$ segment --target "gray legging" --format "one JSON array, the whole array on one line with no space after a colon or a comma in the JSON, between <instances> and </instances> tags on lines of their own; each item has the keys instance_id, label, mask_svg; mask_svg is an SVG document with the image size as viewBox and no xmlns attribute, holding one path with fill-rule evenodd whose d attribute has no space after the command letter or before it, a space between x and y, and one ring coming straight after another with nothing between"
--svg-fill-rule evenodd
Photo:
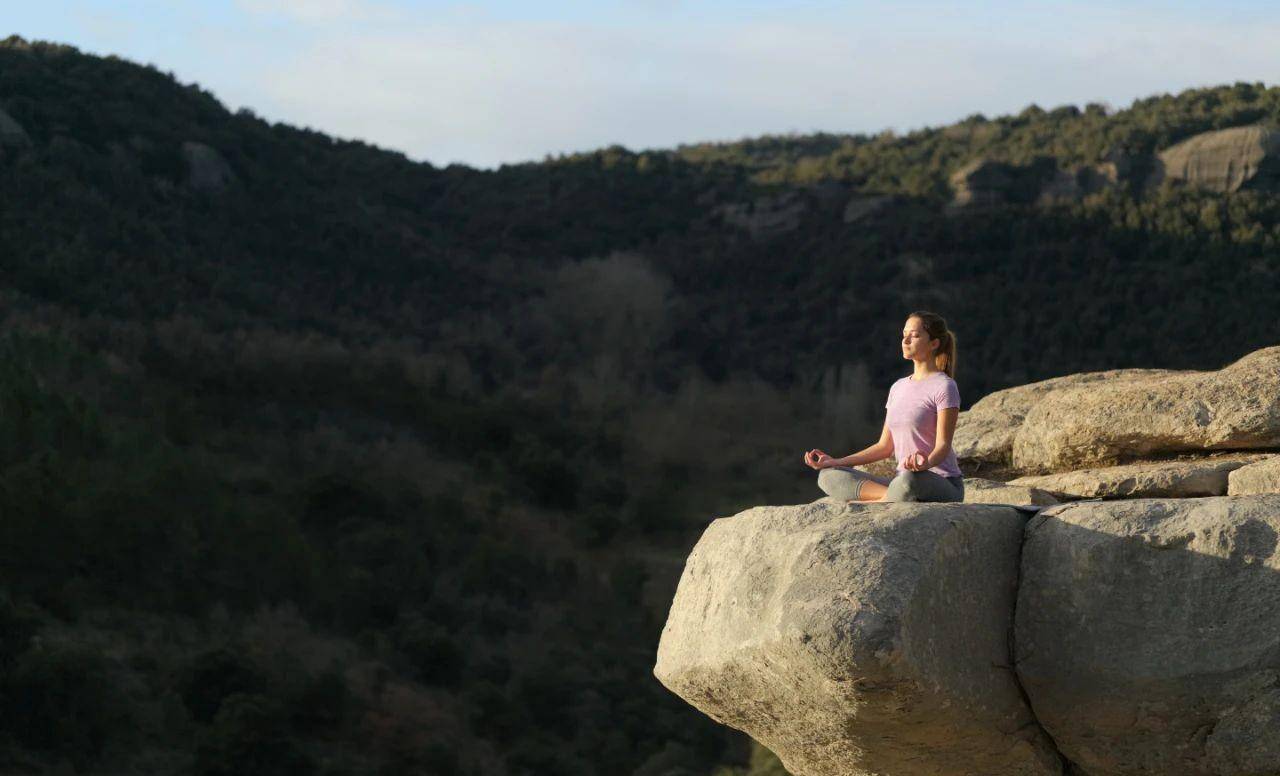
<instances>
[{"instance_id":1,"label":"gray legging","mask_svg":"<svg viewBox=\"0 0 1280 776\"><path fill-rule=\"evenodd\" d=\"M889 502L960 502L964 501L964 483L961 475L945 477L927 470L921 471L904 470L899 472L892 480L849 467L829 467L819 470L818 485L828 495L834 498L847 501L857 501L864 482L872 481L888 487L882 501Z\"/></svg>"}]
</instances>

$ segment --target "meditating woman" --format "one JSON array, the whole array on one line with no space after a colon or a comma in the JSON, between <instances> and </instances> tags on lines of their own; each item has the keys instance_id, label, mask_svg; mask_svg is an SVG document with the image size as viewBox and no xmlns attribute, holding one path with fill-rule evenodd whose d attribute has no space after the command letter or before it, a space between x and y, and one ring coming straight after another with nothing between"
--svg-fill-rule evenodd
<instances>
[{"instance_id":1,"label":"meditating woman","mask_svg":"<svg viewBox=\"0 0 1280 776\"><path fill-rule=\"evenodd\" d=\"M902 333L902 357L914 361L914 374L898 379L890 388L885 422L880 441L865 449L842 458L833 458L819 449L810 450L804 457L808 466L819 470L818 486L831 497L848 501L922 501L939 502L964 501L964 481L951 443L961 403L955 379L956 339L943 318L931 312L919 311L909 314ZM897 475L891 479L875 476L852 467L891 457L897 459Z\"/></svg>"}]
</instances>

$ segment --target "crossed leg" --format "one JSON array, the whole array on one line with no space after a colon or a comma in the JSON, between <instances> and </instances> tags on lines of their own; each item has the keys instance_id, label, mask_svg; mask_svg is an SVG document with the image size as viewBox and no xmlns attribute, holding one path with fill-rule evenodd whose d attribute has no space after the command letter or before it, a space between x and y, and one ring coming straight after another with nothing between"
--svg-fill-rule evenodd
<instances>
[{"instance_id":1,"label":"crossed leg","mask_svg":"<svg viewBox=\"0 0 1280 776\"><path fill-rule=\"evenodd\" d=\"M827 495L841 500L867 502L880 501L939 502L964 500L963 486L930 471L901 471L892 479L880 477L849 467L832 467L819 470L818 485Z\"/></svg>"},{"instance_id":2,"label":"crossed leg","mask_svg":"<svg viewBox=\"0 0 1280 776\"><path fill-rule=\"evenodd\" d=\"M887 491L890 479L876 476L851 467L830 467L819 470L818 485L828 496L847 501L880 501Z\"/></svg>"}]
</instances>

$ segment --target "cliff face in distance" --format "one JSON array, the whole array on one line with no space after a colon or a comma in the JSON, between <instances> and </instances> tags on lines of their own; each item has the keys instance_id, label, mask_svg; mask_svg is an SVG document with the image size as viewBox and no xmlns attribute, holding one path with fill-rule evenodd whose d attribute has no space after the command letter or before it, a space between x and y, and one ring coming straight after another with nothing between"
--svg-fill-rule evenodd
<instances>
[{"instance_id":1,"label":"cliff face in distance","mask_svg":"<svg viewBox=\"0 0 1280 776\"><path fill-rule=\"evenodd\" d=\"M843 503L826 498L798 506L757 507L713 522L690 554L659 643L654 675L674 692L718 721L747 732L766 746L797 776L1040 774L1241 776L1280 770L1280 350L1279 346L1257 351L1215 371L1123 370L1061 378L992 394L964 413L956 448L966 471L1002 463L1006 475L1027 468L1056 470L967 488L965 504Z\"/></svg>"}]
</instances>

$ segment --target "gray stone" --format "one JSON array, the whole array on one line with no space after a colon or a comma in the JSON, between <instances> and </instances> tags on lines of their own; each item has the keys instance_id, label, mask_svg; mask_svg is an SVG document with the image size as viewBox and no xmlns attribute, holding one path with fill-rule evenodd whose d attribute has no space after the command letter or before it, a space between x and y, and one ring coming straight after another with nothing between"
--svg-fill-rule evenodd
<instances>
[{"instance_id":1,"label":"gray stone","mask_svg":"<svg viewBox=\"0 0 1280 776\"><path fill-rule=\"evenodd\" d=\"M847 202L842 215L842 222L846 224L854 223L871 216L881 211L895 199L889 195L859 195L852 198Z\"/></svg>"},{"instance_id":2,"label":"gray stone","mask_svg":"<svg viewBox=\"0 0 1280 776\"><path fill-rule=\"evenodd\" d=\"M745 230L755 239L763 239L791 232L799 227L801 218L807 207L801 195L795 191L785 191L775 196L762 196L749 203L728 203L714 207L711 213L720 215L725 222Z\"/></svg>"},{"instance_id":3,"label":"gray stone","mask_svg":"<svg viewBox=\"0 0 1280 776\"><path fill-rule=\"evenodd\" d=\"M230 166L217 150L205 144L186 140L181 146L182 152L188 166L188 186L196 191L216 192L224 189L235 181L236 177Z\"/></svg>"},{"instance_id":4,"label":"gray stone","mask_svg":"<svg viewBox=\"0 0 1280 776\"><path fill-rule=\"evenodd\" d=\"M1016 164L984 158L975 159L954 172L948 179L954 195L948 207L949 211L979 209L1010 204L1030 205L1052 202L1064 196L1075 199L1114 184L1114 178L1108 180L1108 175L1114 175L1113 165L1082 165L1066 170L1059 169L1055 157L1040 155L1024 164Z\"/></svg>"},{"instance_id":5,"label":"gray stone","mask_svg":"<svg viewBox=\"0 0 1280 776\"><path fill-rule=\"evenodd\" d=\"M837 503L820 498L812 504L754 508L710 524L688 558L661 638L654 673L664 685L715 720L748 733L778 755L790 772L803 776L927 773L937 775L1060 774L1062 763L1027 708L1010 669L1008 642L1024 519L1014 508L973 504Z\"/></svg>"},{"instance_id":6,"label":"gray stone","mask_svg":"<svg viewBox=\"0 0 1280 776\"><path fill-rule=\"evenodd\" d=\"M1048 492L1039 488L1014 482L1008 483L971 476L964 476L965 491L964 503L977 503L1023 505L1050 505L1059 503L1058 499Z\"/></svg>"},{"instance_id":7,"label":"gray stone","mask_svg":"<svg viewBox=\"0 0 1280 776\"><path fill-rule=\"evenodd\" d=\"M6 148L22 149L32 145L31 140L24 128L4 110L0 108L0 153Z\"/></svg>"},{"instance_id":8,"label":"gray stone","mask_svg":"<svg viewBox=\"0 0 1280 776\"><path fill-rule=\"evenodd\" d=\"M1112 160L1096 165L1076 165L1063 169L1059 169L1040 191L1037 203L1043 205L1070 203L1078 201L1087 196L1117 187L1121 182L1121 166Z\"/></svg>"},{"instance_id":9,"label":"gray stone","mask_svg":"<svg viewBox=\"0 0 1280 776\"><path fill-rule=\"evenodd\" d=\"M1276 735L1280 705L1280 559L1276 552L1280 518L1280 495L1078 502L1047 507L1028 522L1021 563L1022 576L1017 599L1015 640L1016 672L1039 720L1065 756L1089 776L1125 776L1129 774L1226 775L1280 773L1280 737Z\"/></svg>"},{"instance_id":10,"label":"gray stone","mask_svg":"<svg viewBox=\"0 0 1280 776\"><path fill-rule=\"evenodd\" d=\"M1222 192L1231 192L1246 188L1280 191L1280 132L1273 128L1254 125L1212 131L1198 134L1159 153L1159 162L1149 185L1165 182Z\"/></svg>"},{"instance_id":11,"label":"gray stone","mask_svg":"<svg viewBox=\"0 0 1280 776\"><path fill-rule=\"evenodd\" d=\"M1243 495L1267 493L1280 493L1280 455L1270 455L1258 461L1234 470L1229 474L1228 495Z\"/></svg>"},{"instance_id":12,"label":"gray stone","mask_svg":"<svg viewBox=\"0 0 1280 776\"><path fill-rule=\"evenodd\" d=\"M1010 463L1014 439L1028 412L1040 401L1054 391L1103 383L1115 384L1121 381L1140 381L1177 374L1200 373L1186 370L1144 369L1117 369L1066 375L1008 388L990 393L959 414L952 447L959 460L973 462Z\"/></svg>"},{"instance_id":13,"label":"gray stone","mask_svg":"<svg viewBox=\"0 0 1280 776\"><path fill-rule=\"evenodd\" d=\"M1238 454L1195 459L1151 462L1083 469L1055 474L1023 476L1009 481L1009 485L1021 485L1046 491L1061 499L1224 496L1228 493L1228 478L1231 472L1270 456L1255 454Z\"/></svg>"},{"instance_id":14,"label":"gray stone","mask_svg":"<svg viewBox=\"0 0 1280 776\"><path fill-rule=\"evenodd\" d=\"M1218 370L1156 376L1150 379L1118 381L1056 390L1041 398L1027 413L1013 440L1012 465L1025 473L1046 473L1119 462L1152 454L1255 448L1280 448L1280 345L1255 351Z\"/></svg>"},{"instance_id":15,"label":"gray stone","mask_svg":"<svg viewBox=\"0 0 1280 776\"><path fill-rule=\"evenodd\" d=\"M1011 193L1018 173L1013 165L980 157L968 163L954 172L949 179L953 193L952 208L987 207L1006 204L1011 201Z\"/></svg>"}]
</instances>

